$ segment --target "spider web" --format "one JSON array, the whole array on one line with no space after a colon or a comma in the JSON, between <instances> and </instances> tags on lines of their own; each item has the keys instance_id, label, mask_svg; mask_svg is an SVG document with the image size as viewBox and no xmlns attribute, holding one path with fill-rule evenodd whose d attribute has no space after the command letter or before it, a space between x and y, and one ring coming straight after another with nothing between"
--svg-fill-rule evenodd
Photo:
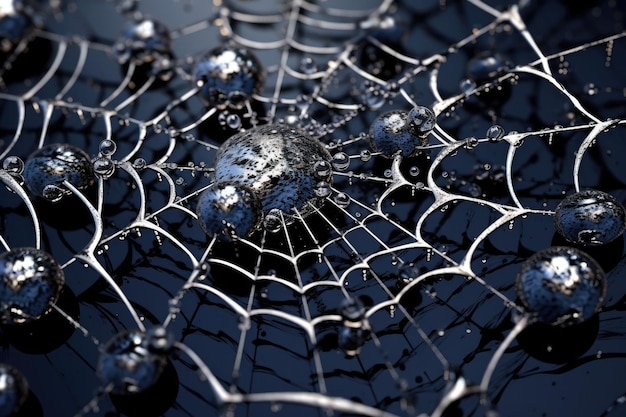
<instances>
[{"instance_id":1,"label":"spider web","mask_svg":"<svg viewBox=\"0 0 626 417\"><path fill-rule=\"evenodd\" d=\"M41 24L6 56L2 71L0 160L13 155L25 159L34 150L48 143L73 143L97 158L101 141L111 138L116 144L113 174L98 177L95 185L54 204L33 197L1 171L7 189L0 191L0 241L6 250L21 246L41 246L63 265L67 286L54 311L62 317L39 348L28 344L30 339L3 332L3 360L22 370L46 415L117 416L115 400L106 395L95 371L101 345L124 329L166 327L176 339L162 396L174 395L166 416L218 415L231 416L295 415L376 416L617 415L623 411L624 330L624 239L597 254L606 272L610 287L601 313L574 336L537 332L524 338L523 308L516 298L513 281L521 263L533 253L558 241L551 221L555 207L567 193L588 188L598 188L626 201L623 151L625 44L624 9L614 1L569 5L565 2L399 1L183 1L89 1L40 4ZM212 184L212 162L221 143L241 129L278 122L300 127L321 141L333 156L333 185L323 207L273 233L263 229L229 243L206 237L194 213L199 194ZM247 47L258 56L265 71L265 86L239 109L205 108L192 81L194 64L209 48L226 43ZM135 15L152 16L169 26L173 40L173 76L167 81L141 76L133 65L121 69L114 56L115 41L128 21ZM371 149L367 133L372 120L389 109L409 110L418 104L432 107L438 122L419 156L387 158ZM507 61L505 67L483 78L467 72L472 63L487 56ZM365 306L364 318L347 324L341 315L342 302L356 298ZM340 340L343 332L351 332L355 342L347 348ZM488 137L494 126L503 127L502 137ZM557 337L567 338L567 347L558 349Z\"/></svg>"}]
</instances>

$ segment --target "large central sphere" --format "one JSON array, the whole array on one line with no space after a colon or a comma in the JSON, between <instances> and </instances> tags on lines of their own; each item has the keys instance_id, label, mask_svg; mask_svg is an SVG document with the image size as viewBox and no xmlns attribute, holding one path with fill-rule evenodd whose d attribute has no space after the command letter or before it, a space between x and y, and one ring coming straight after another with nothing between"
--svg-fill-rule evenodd
<instances>
[{"instance_id":1,"label":"large central sphere","mask_svg":"<svg viewBox=\"0 0 626 417\"><path fill-rule=\"evenodd\" d=\"M331 156L321 142L299 130L285 125L266 125L253 128L235 135L225 142L218 151L215 162L215 175L217 183L228 182L247 187L259 199L264 215L273 209L278 209L287 215L294 215L294 208L302 215L307 215L322 204L323 198L316 195L315 191L319 186L320 182L328 184L331 180L331 171L319 169L320 165L330 167Z\"/></svg>"}]
</instances>

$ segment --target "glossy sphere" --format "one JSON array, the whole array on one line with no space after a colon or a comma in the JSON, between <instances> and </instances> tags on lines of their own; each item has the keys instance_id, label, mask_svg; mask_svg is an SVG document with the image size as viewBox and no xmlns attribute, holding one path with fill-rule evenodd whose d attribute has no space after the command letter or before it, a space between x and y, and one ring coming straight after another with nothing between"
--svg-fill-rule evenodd
<instances>
[{"instance_id":1,"label":"glossy sphere","mask_svg":"<svg viewBox=\"0 0 626 417\"><path fill-rule=\"evenodd\" d=\"M610 194L596 190L587 190L568 195L557 207L554 216L554 221L557 232L569 242L587 246L594 246L606 244L621 236L626 226L626 211L623 205Z\"/></svg>"},{"instance_id":2,"label":"glossy sphere","mask_svg":"<svg viewBox=\"0 0 626 417\"><path fill-rule=\"evenodd\" d=\"M197 63L194 73L194 81L200 89L200 95L205 101L207 105L223 108L230 106L237 108L243 107L245 100L262 89L264 82L264 75L259 61L253 53L244 48L222 46L212 50Z\"/></svg>"},{"instance_id":3,"label":"glossy sphere","mask_svg":"<svg viewBox=\"0 0 626 417\"><path fill-rule=\"evenodd\" d=\"M432 131L435 126L436 120L436 116L430 108L418 105L411 110L408 115L411 134L420 137L425 137Z\"/></svg>"},{"instance_id":4,"label":"glossy sphere","mask_svg":"<svg viewBox=\"0 0 626 417\"><path fill-rule=\"evenodd\" d=\"M257 198L245 187L232 183L216 183L204 191L201 195L196 208L196 212L203 230L211 237L216 236L224 240L229 240L231 232L238 236L247 236L257 229L262 218L261 206Z\"/></svg>"},{"instance_id":5,"label":"glossy sphere","mask_svg":"<svg viewBox=\"0 0 626 417\"><path fill-rule=\"evenodd\" d=\"M0 49L4 52L8 52L24 37L31 26L31 22L27 15L24 13L22 1L18 0L0 0Z\"/></svg>"},{"instance_id":6,"label":"glossy sphere","mask_svg":"<svg viewBox=\"0 0 626 417\"><path fill-rule=\"evenodd\" d=\"M110 387L111 392L115 394L130 394L140 392L148 388L155 383L161 374L167 362L167 356L153 350L151 339L147 334L137 330L132 330L116 334L105 346L100 355L97 366L97 372L105 387Z\"/></svg>"},{"instance_id":7,"label":"glossy sphere","mask_svg":"<svg viewBox=\"0 0 626 417\"><path fill-rule=\"evenodd\" d=\"M273 209L278 209L288 215L292 213L293 208L298 209L303 216L314 210L309 204L320 207L324 200L316 195L315 190L319 181L316 171L316 163L323 160L330 164L330 155L319 141L294 128L283 125L266 125L253 128L235 135L225 142L218 151L215 161L215 176L218 183L224 182L237 184L247 187L259 199L263 213L267 213Z\"/></svg>"},{"instance_id":8,"label":"glossy sphere","mask_svg":"<svg viewBox=\"0 0 626 417\"><path fill-rule=\"evenodd\" d=\"M359 299L355 298L351 298L349 299L343 300L340 306L340 313L344 321L353 322L358 322L362 320L365 316L365 307Z\"/></svg>"},{"instance_id":9,"label":"glossy sphere","mask_svg":"<svg viewBox=\"0 0 626 417\"><path fill-rule=\"evenodd\" d=\"M0 318L4 324L20 324L36 320L50 311L52 303L57 301L64 284L64 274L59 264L46 252L33 248L17 248L0 254L0 273L2 277L0 284Z\"/></svg>"},{"instance_id":10,"label":"glossy sphere","mask_svg":"<svg viewBox=\"0 0 626 417\"><path fill-rule=\"evenodd\" d=\"M28 383L24 376L18 370L11 366L6 364L0 364L0 417L9 417L20 411L21 406L25 403L29 391Z\"/></svg>"},{"instance_id":11,"label":"glossy sphere","mask_svg":"<svg viewBox=\"0 0 626 417\"><path fill-rule=\"evenodd\" d=\"M590 255L575 248L557 246L548 248L538 252L525 261L516 279L516 291L523 305L535 316L538 321L549 324L564 326L579 323L588 319L596 313L601 305L605 294L607 285L603 270Z\"/></svg>"},{"instance_id":12,"label":"glossy sphere","mask_svg":"<svg viewBox=\"0 0 626 417\"><path fill-rule=\"evenodd\" d=\"M149 64L153 66L154 73L158 73L167 69L163 62L169 63L171 58L171 40L168 28L161 22L150 18L146 18L134 22L127 26L114 46L114 51L120 64L124 65L133 62L138 66ZM165 74L158 74L163 77Z\"/></svg>"},{"instance_id":13,"label":"glossy sphere","mask_svg":"<svg viewBox=\"0 0 626 417\"><path fill-rule=\"evenodd\" d=\"M392 157L399 153L405 157L414 156L417 152L416 147L423 144L423 140L412 133L415 127L407 112L400 110L392 110L377 117L370 126L369 135L371 145L374 150L381 153L387 157Z\"/></svg>"},{"instance_id":14,"label":"glossy sphere","mask_svg":"<svg viewBox=\"0 0 626 417\"><path fill-rule=\"evenodd\" d=\"M367 342L370 333L365 329L361 327L356 327L344 325L340 329L338 335L338 345L340 349L342 349L347 356L354 356L359 354L363 345Z\"/></svg>"},{"instance_id":15,"label":"glossy sphere","mask_svg":"<svg viewBox=\"0 0 626 417\"><path fill-rule=\"evenodd\" d=\"M365 40L358 45L357 56L358 64L367 72L383 80L389 80L400 74L404 67L404 62L387 53L376 43L371 42L370 39L373 38L379 42L392 49L402 53L404 50L402 41L405 34L403 27L390 16L386 16L385 18L381 19L376 26L372 28Z\"/></svg>"},{"instance_id":16,"label":"glossy sphere","mask_svg":"<svg viewBox=\"0 0 626 417\"><path fill-rule=\"evenodd\" d=\"M483 53L469 60L467 68L467 74L469 78L479 84L494 80L505 72L510 68L510 64L506 58L498 54Z\"/></svg>"},{"instance_id":17,"label":"glossy sphere","mask_svg":"<svg viewBox=\"0 0 626 417\"><path fill-rule=\"evenodd\" d=\"M68 144L52 144L43 147L32 153L25 163L23 176L28 187L33 194L53 201L57 201L70 191L62 184L66 180L80 190L85 189L94 182L94 174L92 164L89 156L81 149ZM55 192L50 192L51 188Z\"/></svg>"}]
</instances>

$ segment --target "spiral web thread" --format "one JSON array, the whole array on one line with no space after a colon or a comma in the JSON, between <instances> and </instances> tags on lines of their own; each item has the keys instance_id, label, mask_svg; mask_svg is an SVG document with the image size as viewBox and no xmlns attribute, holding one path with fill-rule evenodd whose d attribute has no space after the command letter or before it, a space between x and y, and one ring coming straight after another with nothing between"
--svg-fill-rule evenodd
<instances>
[{"instance_id":1,"label":"spiral web thread","mask_svg":"<svg viewBox=\"0 0 626 417\"><path fill-rule=\"evenodd\" d=\"M625 93L620 78L625 33L618 6L610 2L577 12L560 5L496 4L474 0L414 5L407 2L373 1L348 6L340 2L215 2L211 5L194 2L79 2L45 7L43 28L20 42L4 64L3 76L36 39L50 43L53 52L40 72L21 81L6 80L0 96L3 111L0 159L15 155L25 159L30 151L49 143L70 141L96 156L102 139L115 140L115 173L98 178L92 194L69 185L79 223L67 228L5 170L0 177L9 190L2 192L2 247L31 246L46 248L64 267L67 285L80 301L80 318L55 307L78 330L58 349L31 358L69 400L64 404L42 402L45 409L80 415L104 415L114 409L94 371L100 345L124 329L166 326L176 338L171 359L179 379L178 398L165 415L292 415L441 416L458 399L467 415L482 415L519 404L510 397L524 395L516 381L553 373L567 379L588 361L624 358L616 343L624 327L618 283L612 284L600 318L602 331L585 357L566 364L541 363L519 348L515 338L526 324L523 307L517 304L513 283L518 266L531 252L550 245L553 209L565 194L588 187L604 189L624 201L624 175L618 159ZM324 143L334 158L332 191L321 209L272 233L263 230L230 243L206 238L193 211L199 194L211 184L211 162L223 138L249 126L278 122L299 126ZM193 63L211 47L227 41L251 49L260 57L266 72L265 88L245 103L242 112L203 107L192 79ZM151 76L134 86L134 64L121 73L112 47L124 23L136 12L155 16L167 24L172 11L181 14L173 27L175 75L163 84ZM371 150L367 131L374 117L389 109L411 109L418 104L432 107L438 122L420 156L387 158ZM365 318L349 325L366 332L355 352L346 353L338 346L337 335L346 326L338 308L344 300L364 299ZM467 61L482 51L507 56L511 64L487 80L465 82ZM597 415L618 410L623 392L608 389L595 409ZM401 39L376 35L396 24L405 28ZM23 363L25 355L9 346L5 361ZM506 134L494 139L484 133L494 124L503 126ZM553 26L542 24L542 13L556 17ZM622 260L608 273L609 279L623 268ZM33 392L45 390L30 380Z\"/></svg>"}]
</instances>

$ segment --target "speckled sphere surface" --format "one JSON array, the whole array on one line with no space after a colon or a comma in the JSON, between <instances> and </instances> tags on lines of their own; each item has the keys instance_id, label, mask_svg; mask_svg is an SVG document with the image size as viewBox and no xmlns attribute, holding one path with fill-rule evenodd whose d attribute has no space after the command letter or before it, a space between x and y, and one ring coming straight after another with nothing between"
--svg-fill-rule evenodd
<instances>
[{"instance_id":1,"label":"speckled sphere surface","mask_svg":"<svg viewBox=\"0 0 626 417\"><path fill-rule=\"evenodd\" d=\"M208 105L223 108L228 106L235 107L242 107L246 99L263 89L264 75L260 62L252 52L245 48L239 47L221 46L211 50L197 62L194 72L194 81L200 89L200 95Z\"/></svg>"},{"instance_id":2,"label":"speckled sphere surface","mask_svg":"<svg viewBox=\"0 0 626 417\"><path fill-rule=\"evenodd\" d=\"M313 211L311 205L319 208L325 199L317 196L315 189L321 180L331 181L331 177L321 179L316 169L316 162L323 161L330 163L331 156L320 142L300 130L283 125L263 125L237 134L225 142L218 151L214 164L216 181L240 184L250 189L260 201L263 214L277 208L288 215L293 214L292 209L297 209L303 216Z\"/></svg>"},{"instance_id":3,"label":"speckled sphere surface","mask_svg":"<svg viewBox=\"0 0 626 417\"><path fill-rule=\"evenodd\" d=\"M405 157L409 157L414 155L419 151L415 148L423 144L423 139L413 134L415 127L410 118L408 113L402 110L392 110L381 115L374 120L371 125L369 131L369 135L371 146L376 152L381 152L384 157L392 157L399 154Z\"/></svg>"},{"instance_id":4,"label":"speckled sphere surface","mask_svg":"<svg viewBox=\"0 0 626 417\"><path fill-rule=\"evenodd\" d=\"M528 311L540 322L555 325L565 326L582 322L593 316L600 308L606 292L607 283L602 269L593 258L581 250L569 247L555 246L543 250L536 253L524 262L517 276L516 283L516 291L519 298Z\"/></svg>"},{"instance_id":5,"label":"speckled sphere surface","mask_svg":"<svg viewBox=\"0 0 626 417\"><path fill-rule=\"evenodd\" d=\"M24 376L15 368L6 364L0 364L0 417L8 417L16 414L27 399L29 390L28 383Z\"/></svg>"},{"instance_id":6,"label":"speckled sphere surface","mask_svg":"<svg viewBox=\"0 0 626 417\"><path fill-rule=\"evenodd\" d=\"M206 234L212 237L216 236L222 240L230 240L232 232L237 236L247 236L257 229L262 219L262 214L260 202L248 188L234 183L215 183L201 194L196 208L196 212L201 225Z\"/></svg>"},{"instance_id":7,"label":"speckled sphere surface","mask_svg":"<svg viewBox=\"0 0 626 417\"><path fill-rule=\"evenodd\" d=\"M20 324L33 321L41 317L50 311L52 303L57 301L65 282L63 271L58 263L46 252L33 248L16 248L0 254L0 273L2 277L0 284L0 318L4 324Z\"/></svg>"},{"instance_id":8,"label":"speckled sphere surface","mask_svg":"<svg viewBox=\"0 0 626 417\"><path fill-rule=\"evenodd\" d=\"M145 18L133 22L127 26L114 46L114 52L119 62L123 64L133 61L138 65L149 63L161 58L170 56L171 52L171 40L169 31L166 25L159 21L151 18Z\"/></svg>"},{"instance_id":9,"label":"speckled sphere surface","mask_svg":"<svg viewBox=\"0 0 626 417\"><path fill-rule=\"evenodd\" d=\"M560 202L555 211L554 221L557 232L569 242L587 246L596 246L608 243L622 235L626 226L626 211L624 207L616 198L609 194L598 190L587 190L568 195L565 199Z\"/></svg>"},{"instance_id":10,"label":"speckled sphere surface","mask_svg":"<svg viewBox=\"0 0 626 417\"><path fill-rule=\"evenodd\" d=\"M23 177L29 189L34 194L52 201L57 201L70 192L62 182L67 181L81 191L94 183L94 175L92 163L88 154L79 148L68 144L52 144L43 147L32 153L25 162Z\"/></svg>"},{"instance_id":11,"label":"speckled sphere surface","mask_svg":"<svg viewBox=\"0 0 626 417\"><path fill-rule=\"evenodd\" d=\"M111 387L111 392L115 394L131 394L143 391L155 383L161 374L167 362L167 357L159 353L155 353L151 347L150 337L145 333L138 330L130 330L116 335L108 341L100 355L97 366L97 372L105 387Z\"/></svg>"}]
</instances>

